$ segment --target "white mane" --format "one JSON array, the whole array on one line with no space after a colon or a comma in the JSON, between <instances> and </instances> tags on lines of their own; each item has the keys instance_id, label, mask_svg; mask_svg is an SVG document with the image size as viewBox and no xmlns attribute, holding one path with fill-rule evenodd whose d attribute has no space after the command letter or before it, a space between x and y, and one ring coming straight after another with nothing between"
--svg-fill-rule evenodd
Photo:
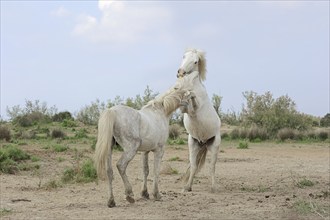
<instances>
[{"instance_id":1,"label":"white mane","mask_svg":"<svg viewBox=\"0 0 330 220\"><path fill-rule=\"evenodd\" d=\"M206 63L205 52L201 51L201 50L189 48L189 49L186 50L186 52L190 52L190 51L194 53L198 53L197 54L199 58L199 68L200 78L203 82L206 78L206 71L207 73L206 67Z\"/></svg>"}]
</instances>

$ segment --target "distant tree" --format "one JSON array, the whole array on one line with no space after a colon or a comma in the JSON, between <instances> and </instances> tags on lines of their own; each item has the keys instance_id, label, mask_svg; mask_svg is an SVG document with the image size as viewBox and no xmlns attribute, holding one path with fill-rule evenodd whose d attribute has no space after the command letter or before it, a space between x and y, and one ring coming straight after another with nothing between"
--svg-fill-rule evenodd
<instances>
[{"instance_id":1,"label":"distant tree","mask_svg":"<svg viewBox=\"0 0 330 220\"><path fill-rule=\"evenodd\" d=\"M48 107L46 102L42 102L42 103L38 100L33 101L27 100L25 101L25 105L23 108L18 105L14 106L11 108L7 107L7 114L12 122L20 125L25 127L28 126L39 123L40 122L49 122L52 116L57 112L57 108L55 106L49 107Z\"/></svg>"},{"instance_id":2,"label":"distant tree","mask_svg":"<svg viewBox=\"0 0 330 220\"><path fill-rule=\"evenodd\" d=\"M219 95L213 94L212 99L212 103L215 110L219 116L220 117L222 113L221 108L221 102L223 97Z\"/></svg>"},{"instance_id":3,"label":"distant tree","mask_svg":"<svg viewBox=\"0 0 330 220\"><path fill-rule=\"evenodd\" d=\"M70 112L66 111L62 112L60 112L55 114L52 118L52 120L57 122L61 122L65 120L74 120Z\"/></svg>"},{"instance_id":4,"label":"distant tree","mask_svg":"<svg viewBox=\"0 0 330 220\"><path fill-rule=\"evenodd\" d=\"M143 103L143 105L145 105L150 101L154 99L158 94L159 93L155 93L153 90L152 91L148 85L147 84L147 88L144 91L144 96L142 97Z\"/></svg>"},{"instance_id":5,"label":"distant tree","mask_svg":"<svg viewBox=\"0 0 330 220\"><path fill-rule=\"evenodd\" d=\"M330 127L330 113L328 113L323 117L322 117L320 121L320 125L323 127Z\"/></svg>"},{"instance_id":6,"label":"distant tree","mask_svg":"<svg viewBox=\"0 0 330 220\"><path fill-rule=\"evenodd\" d=\"M101 112L105 110L106 108L106 106L104 102L100 102L99 98L98 100L97 98L96 101L91 103L90 105L87 105L80 110L76 115L76 119L79 121L83 122L84 124L91 125L96 125L100 116Z\"/></svg>"},{"instance_id":7,"label":"distant tree","mask_svg":"<svg viewBox=\"0 0 330 220\"><path fill-rule=\"evenodd\" d=\"M279 130L283 128L289 128L301 130L305 130L312 126L313 122L312 118L308 115L302 114L297 111L295 102L287 95L274 99L272 94L270 92L260 95L252 91L248 91L243 93L243 97L246 99L246 103L243 107L241 117L242 115L243 124L251 126L252 125L256 125L264 128L270 133L275 134Z\"/></svg>"}]
</instances>

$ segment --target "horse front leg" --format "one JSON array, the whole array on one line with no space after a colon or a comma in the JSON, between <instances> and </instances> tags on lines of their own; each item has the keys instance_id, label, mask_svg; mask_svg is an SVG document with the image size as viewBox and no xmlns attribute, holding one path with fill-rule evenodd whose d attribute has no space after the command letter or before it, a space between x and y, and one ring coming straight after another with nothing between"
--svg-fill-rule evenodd
<instances>
[{"instance_id":1,"label":"horse front leg","mask_svg":"<svg viewBox=\"0 0 330 220\"><path fill-rule=\"evenodd\" d=\"M143 174L143 185L142 187L141 196L146 199L149 199L149 194L147 188L147 178L149 174L148 156L149 152L149 151L147 152L143 152L142 154L142 158Z\"/></svg>"},{"instance_id":2,"label":"horse front leg","mask_svg":"<svg viewBox=\"0 0 330 220\"><path fill-rule=\"evenodd\" d=\"M161 162L164 152L164 146L160 146L155 152L154 150L154 172L153 189L153 196L156 201L159 201L161 198L161 196L159 192L158 185L158 181L160 169Z\"/></svg>"}]
</instances>

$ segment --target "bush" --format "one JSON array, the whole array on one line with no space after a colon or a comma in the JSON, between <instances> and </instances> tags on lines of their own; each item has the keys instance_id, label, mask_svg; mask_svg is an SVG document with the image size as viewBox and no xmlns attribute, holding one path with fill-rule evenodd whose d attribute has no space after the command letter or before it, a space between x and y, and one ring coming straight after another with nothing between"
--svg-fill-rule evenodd
<instances>
[{"instance_id":1,"label":"bush","mask_svg":"<svg viewBox=\"0 0 330 220\"><path fill-rule=\"evenodd\" d=\"M280 129L277 134L277 137L282 141L289 139L293 140L295 137L295 131L293 129L289 128L282 128L284 129Z\"/></svg>"},{"instance_id":2,"label":"bush","mask_svg":"<svg viewBox=\"0 0 330 220\"><path fill-rule=\"evenodd\" d=\"M240 141L239 144L240 145L236 148L241 149L248 149L248 142L246 141Z\"/></svg>"},{"instance_id":3,"label":"bush","mask_svg":"<svg viewBox=\"0 0 330 220\"><path fill-rule=\"evenodd\" d=\"M57 122L63 122L65 120L74 120L74 119L71 114L70 112L66 111L64 112L60 112L56 114L52 117L52 121Z\"/></svg>"},{"instance_id":4,"label":"bush","mask_svg":"<svg viewBox=\"0 0 330 220\"><path fill-rule=\"evenodd\" d=\"M177 124L172 124L171 126L170 124L169 131L169 138L173 140L178 138L180 135L180 131L181 127Z\"/></svg>"},{"instance_id":5,"label":"bush","mask_svg":"<svg viewBox=\"0 0 330 220\"><path fill-rule=\"evenodd\" d=\"M242 139L246 139L248 136L248 130L244 128L240 128L242 129L239 129L239 138Z\"/></svg>"},{"instance_id":6,"label":"bush","mask_svg":"<svg viewBox=\"0 0 330 220\"><path fill-rule=\"evenodd\" d=\"M0 140L3 140L10 141L11 137L11 134L9 128L2 126L0 126Z\"/></svg>"},{"instance_id":7,"label":"bush","mask_svg":"<svg viewBox=\"0 0 330 220\"><path fill-rule=\"evenodd\" d=\"M75 123L75 121L68 119L64 119L62 122L62 126L65 127L72 127L70 128L75 127L78 125Z\"/></svg>"},{"instance_id":8,"label":"bush","mask_svg":"<svg viewBox=\"0 0 330 220\"><path fill-rule=\"evenodd\" d=\"M315 122L315 118L309 115L304 114L300 113L296 110L296 104L290 97L286 96L281 96L275 100L270 92L260 95L252 91L248 91L243 93L244 98L246 99L246 103L243 107L241 115L242 120L245 126L253 125L257 125L259 127L265 128L269 134L273 135L277 134L280 129L288 128L302 130L306 130L312 127Z\"/></svg>"},{"instance_id":9,"label":"bush","mask_svg":"<svg viewBox=\"0 0 330 220\"><path fill-rule=\"evenodd\" d=\"M311 130L307 132L307 137L310 139L316 139L317 137L317 135L315 131Z\"/></svg>"},{"instance_id":10,"label":"bush","mask_svg":"<svg viewBox=\"0 0 330 220\"><path fill-rule=\"evenodd\" d=\"M256 139L260 140L264 140L268 139L268 135L266 129L255 127L257 126L254 126L250 128L247 133L247 138L251 141L258 140Z\"/></svg>"},{"instance_id":11,"label":"bush","mask_svg":"<svg viewBox=\"0 0 330 220\"><path fill-rule=\"evenodd\" d=\"M68 146L58 145L53 145L52 147L55 152L63 152L69 149L69 147Z\"/></svg>"},{"instance_id":12,"label":"bush","mask_svg":"<svg viewBox=\"0 0 330 220\"><path fill-rule=\"evenodd\" d=\"M94 181L98 180L97 179L97 173L92 160L90 159L84 161L82 166L81 167L79 166L73 168L69 168L65 169L65 170L62 177L62 181L65 183L86 183Z\"/></svg>"},{"instance_id":13,"label":"bush","mask_svg":"<svg viewBox=\"0 0 330 220\"><path fill-rule=\"evenodd\" d=\"M13 122L17 122L24 127L33 125L34 124L42 121L49 122L52 117L57 110L55 106L48 108L46 103L45 102L41 103L40 102L39 100L32 101L26 100L24 109L22 108L18 105L11 108L7 108L7 113L10 118Z\"/></svg>"},{"instance_id":14,"label":"bush","mask_svg":"<svg viewBox=\"0 0 330 220\"><path fill-rule=\"evenodd\" d=\"M323 128L324 127L330 127L330 113L327 113L322 119L321 117L320 124Z\"/></svg>"},{"instance_id":15,"label":"bush","mask_svg":"<svg viewBox=\"0 0 330 220\"><path fill-rule=\"evenodd\" d=\"M14 124L17 124L22 127L29 127L33 125L37 125L39 123L47 123L51 120L50 119L48 115L45 115L40 112L31 112L33 113L28 113L17 117L13 120Z\"/></svg>"},{"instance_id":16,"label":"bush","mask_svg":"<svg viewBox=\"0 0 330 220\"><path fill-rule=\"evenodd\" d=\"M221 134L221 139L224 140L228 140L230 137L228 133L226 132L222 133Z\"/></svg>"},{"instance_id":17,"label":"bush","mask_svg":"<svg viewBox=\"0 0 330 220\"><path fill-rule=\"evenodd\" d=\"M101 112L105 110L106 108L105 103L99 101L99 100L95 100L97 101L91 103L91 105L88 105L84 107L78 112L76 116L77 120L87 125L97 125Z\"/></svg>"},{"instance_id":18,"label":"bush","mask_svg":"<svg viewBox=\"0 0 330 220\"><path fill-rule=\"evenodd\" d=\"M14 174L18 170L19 170L17 161L18 162L24 160L30 159L30 155L18 148L14 146L11 145L5 146L1 149L0 150L0 171L4 173Z\"/></svg>"},{"instance_id":19,"label":"bush","mask_svg":"<svg viewBox=\"0 0 330 220\"><path fill-rule=\"evenodd\" d=\"M85 129L82 129L78 130L75 134L75 138L79 139L82 138L88 138L87 134L87 130Z\"/></svg>"},{"instance_id":20,"label":"bush","mask_svg":"<svg viewBox=\"0 0 330 220\"><path fill-rule=\"evenodd\" d=\"M329 132L325 131L319 131L317 135L317 137L322 141L326 141L324 140L328 139L329 135Z\"/></svg>"},{"instance_id":21,"label":"bush","mask_svg":"<svg viewBox=\"0 0 330 220\"><path fill-rule=\"evenodd\" d=\"M230 134L230 138L234 140L237 139L239 139L240 136L238 135L240 134L239 129L236 128L232 130Z\"/></svg>"},{"instance_id":22,"label":"bush","mask_svg":"<svg viewBox=\"0 0 330 220\"><path fill-rule=\"evenodd\" d=\"M62 130L58 129L54 129L53 131L52 129L51 136L51 137L55 139L56 138L65 138L66 136L66 135Z\"/></svg>"}]
</instances>

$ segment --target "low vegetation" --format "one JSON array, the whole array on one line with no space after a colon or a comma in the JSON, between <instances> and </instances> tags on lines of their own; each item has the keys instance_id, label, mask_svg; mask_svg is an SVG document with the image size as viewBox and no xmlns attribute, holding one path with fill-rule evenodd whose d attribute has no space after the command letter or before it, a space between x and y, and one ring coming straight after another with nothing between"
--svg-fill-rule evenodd
<instances>
[{"instance_id":1,"label":"low vegetation","mask_svg":"<svg viewBox=\"0 0 330 220\"><path fill-rule=\"evenodd\" d=\"M81 166L78 162L72 167L65 169L64 174L63 172L62 179L63 183L86 183L90 182L97 181L97 173L95 168L91 159L90 159L85 160Z\"/></svg>"},{"instance_id":2,"label":"low vegetation","mask_svg":"<svg viewBox=\"0 0 330 220\"><path fill-rule=\"evenodd\" d=\"M4 145L0 150L0 171L3 173L15 174L18 171L27 169L27 166L23 165L19 163L26 160L28 160L32 157L29 154L24 151L13 145Z\"/></svg>"}]
</instances>

